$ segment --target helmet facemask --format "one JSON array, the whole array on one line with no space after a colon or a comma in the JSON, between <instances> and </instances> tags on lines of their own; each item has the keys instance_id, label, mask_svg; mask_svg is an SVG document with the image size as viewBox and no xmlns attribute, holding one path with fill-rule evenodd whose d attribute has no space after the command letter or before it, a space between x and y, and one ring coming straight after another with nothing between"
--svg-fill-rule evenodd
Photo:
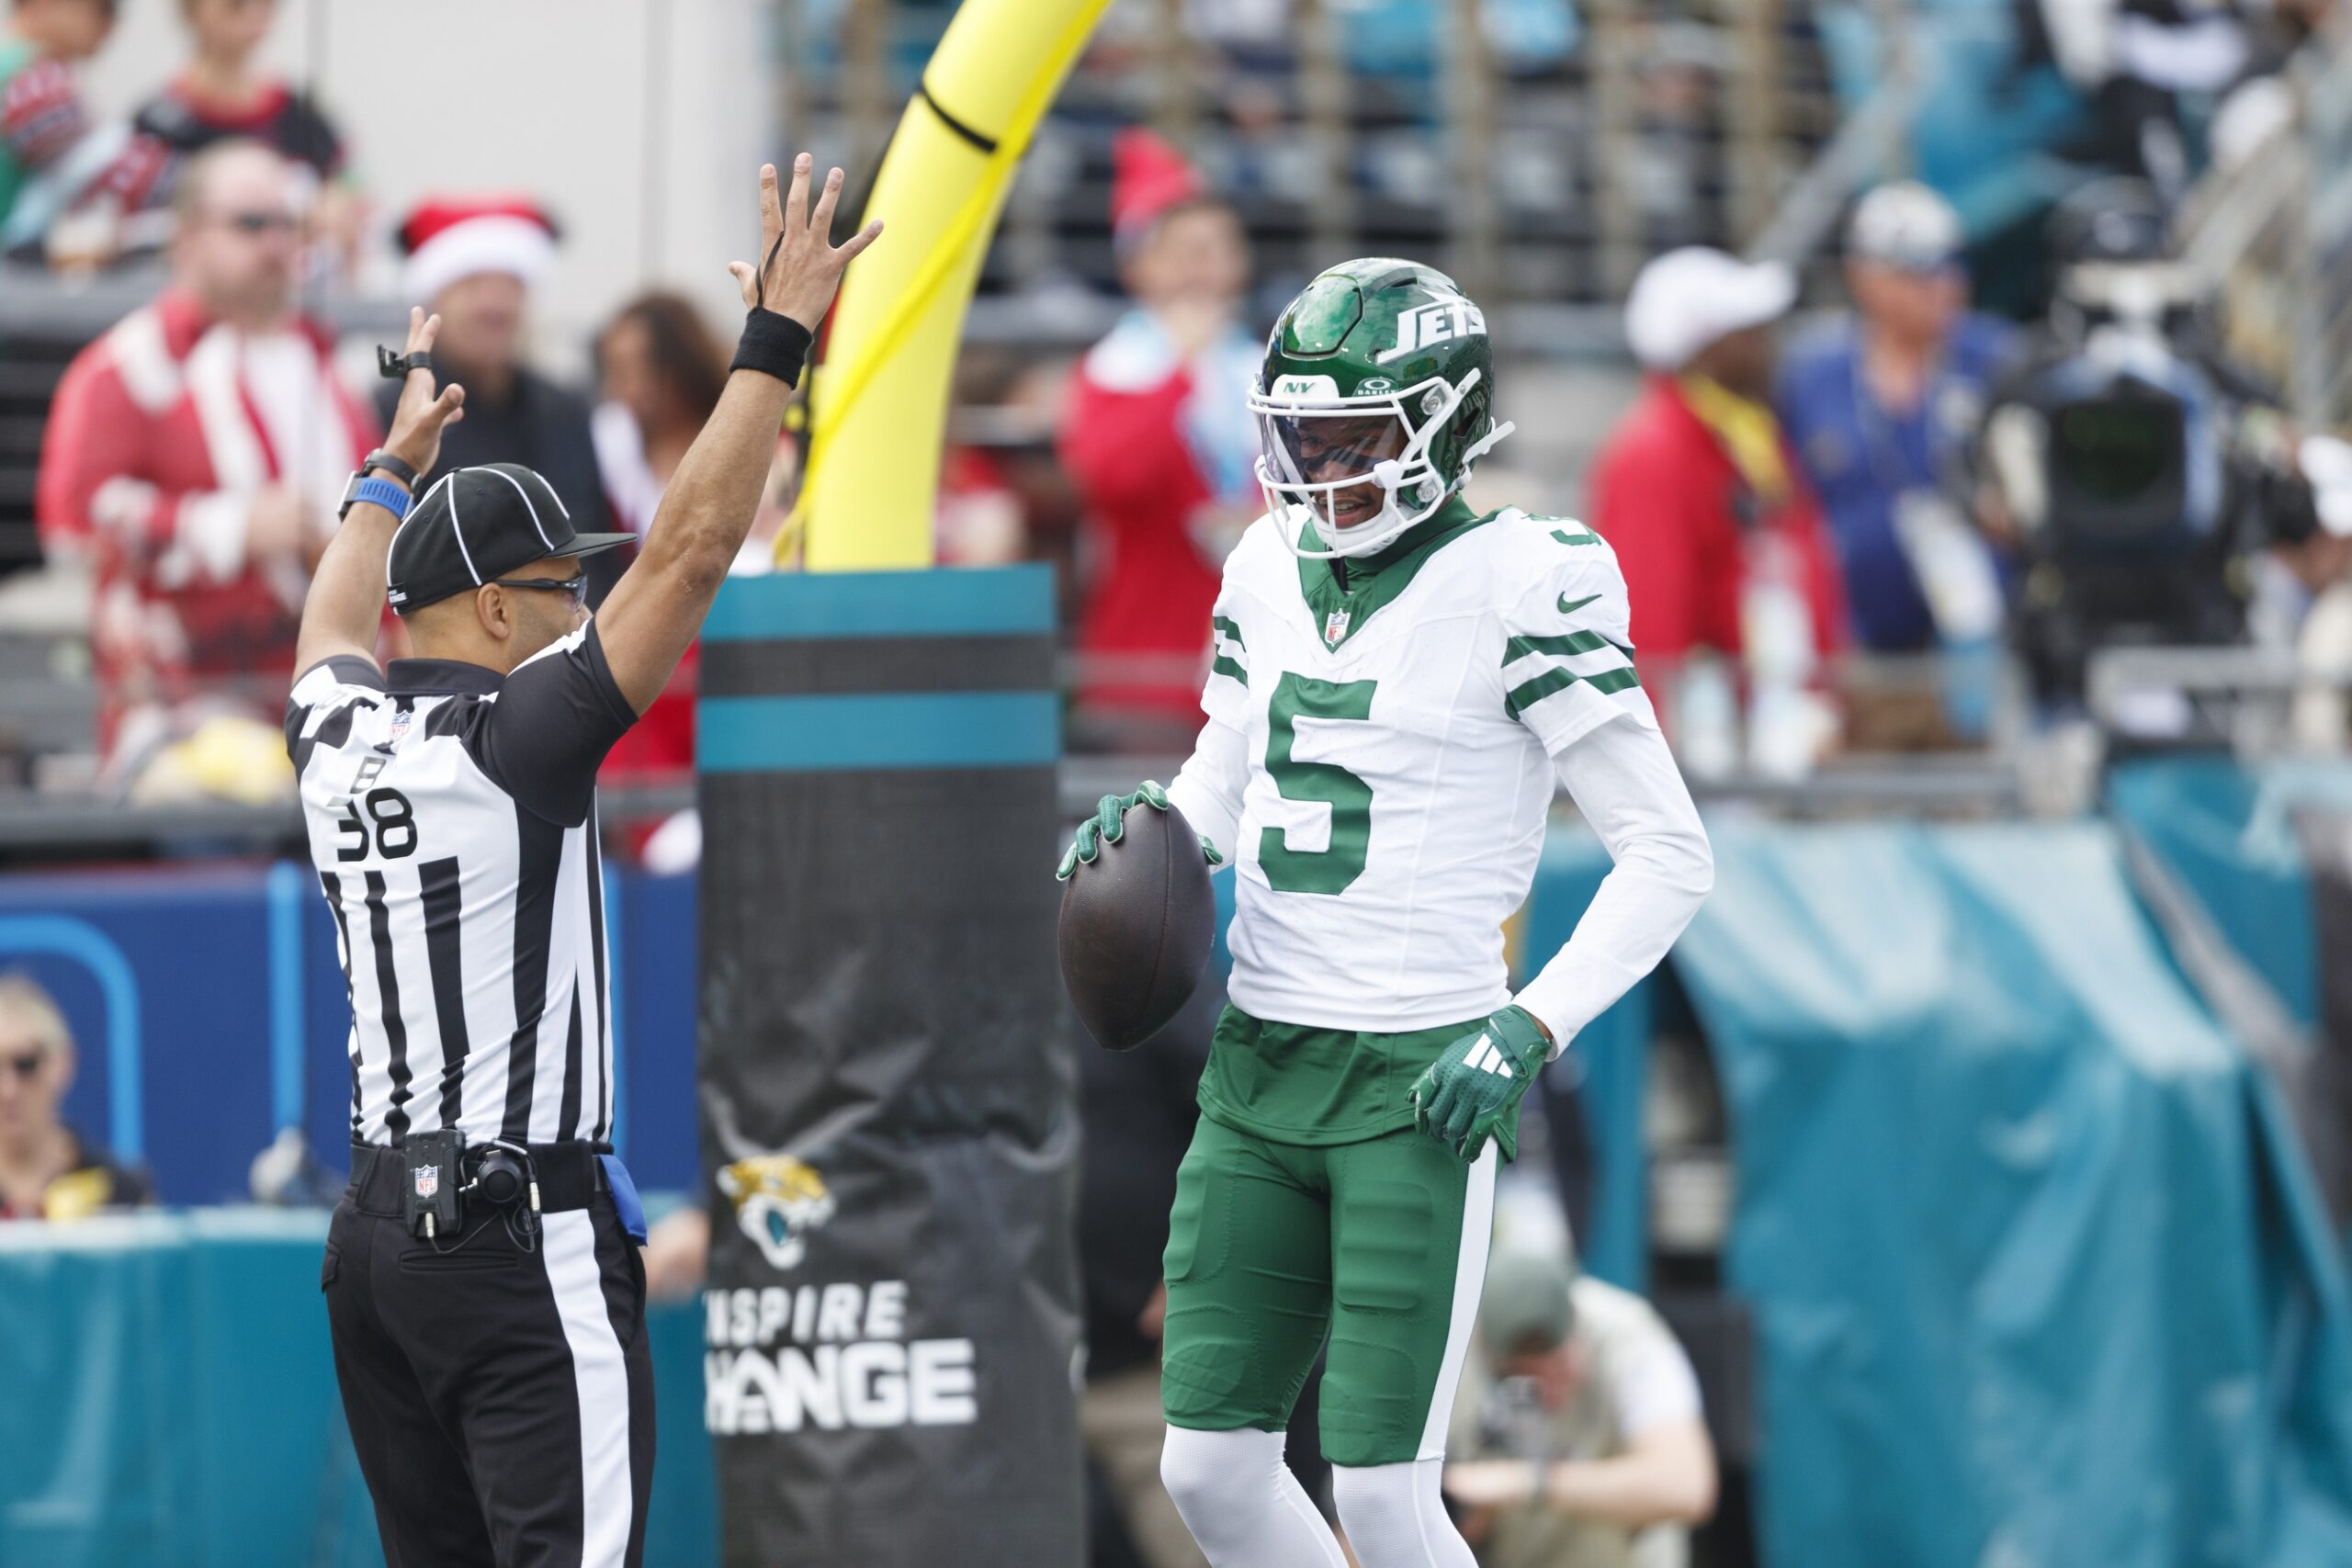
<instances>
[{"instance_id":1,"label":"helmet facemask","mask_svg":"<svg viewBox=\"0 0 2352 1568\"><path fill-rule=\"evenodd\" d=\"M1439 376L1399 390L1341 397L1329 377L1280 377L1271 391L1251 390L1248 405L1258 419L1261 439L1257 475L1285 546L1303 558L1322 559L1360 558L1375 552L1437 512L1455 488L1432 458L1432 446L1461 409L1480 376L1474 368L1456 385ZM1301 531L1309 528L1323 548L1310 548Z\"/></svg>"}]
</instances>

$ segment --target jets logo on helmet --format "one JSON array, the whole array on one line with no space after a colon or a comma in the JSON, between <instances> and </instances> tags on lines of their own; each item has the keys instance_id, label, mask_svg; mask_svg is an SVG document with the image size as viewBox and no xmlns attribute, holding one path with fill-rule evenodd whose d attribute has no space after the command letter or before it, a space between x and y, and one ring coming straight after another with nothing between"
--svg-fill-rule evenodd
<instances>
[{"instance_id":1,"label":"jets logo on helmet","mask_svg":"<svg viewBox=\"0 0 2352 1568\"><path fill-rule=\"evenodd\" d=\"M1482 311L1464 297L1419 307L1399 316L1396 321L1396 340L1394 345L1374 355L1374 362L1383 365L1421 349L1455 338L1487 333Z\"/></svg>"},{"instance_id":2,"label":"jets logo on helmet","mask_svg":"<svg viewBox=\"0 0 2352 1568\"><path fill-rule=\"evenodd\" d=\"M1290 303L1275 324L1250 404L1260 423L1259 479L1279 534L1292 551L1316 559L1373 554L1434 514L1463 486L1476 460L1511 431L1494 418L1492 353L1483 314L1443 273L1408 260L1367 257L1328 269Z\"/></svg>"}]
</instances>

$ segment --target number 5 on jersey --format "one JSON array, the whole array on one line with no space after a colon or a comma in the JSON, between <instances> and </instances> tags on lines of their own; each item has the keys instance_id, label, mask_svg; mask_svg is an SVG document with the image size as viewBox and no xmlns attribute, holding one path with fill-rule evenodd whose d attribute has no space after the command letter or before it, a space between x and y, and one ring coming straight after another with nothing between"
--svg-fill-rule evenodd
<instances>
[{"instance_id":1,"label":"number 5 on jersey","mask_svg":"<svg viewBox=\"0 0 2352 1568\"><path fill-rule=\"evenodd\" d=\"M1284 671L1271 700L1266 770L1285 800L1328 803L1331 811L1328 846L1319 852L1293 849L1287 829L1270 826L1261 830L1258 860L1269 886L1277 892L1340 895L1365 871L1374 790L1361 776L1334 763L1295 761L1294 755L1296 722L1301 716L1331 720L1368 721L1377 681L1333 682Z\"/></svg>"}]
</instances>

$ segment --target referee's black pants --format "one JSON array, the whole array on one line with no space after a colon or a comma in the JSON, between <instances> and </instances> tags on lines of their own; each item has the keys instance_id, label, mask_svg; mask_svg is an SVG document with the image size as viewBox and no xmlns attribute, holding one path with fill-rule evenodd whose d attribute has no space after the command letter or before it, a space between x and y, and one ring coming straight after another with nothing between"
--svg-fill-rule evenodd
<instances>
[{"instance_id":1,"label":"referee's black pants","mask_svg":"<svg viewBox=\"0 0 2352 1568\"><path fill-rule=\"evenodd\" d=\"M535 1146L544 1211L535 1246L520 1245L497 1209L473 1202L458 1235L429 1244L410 1235L401 1216L399 1156L355 1155L355 1180L333 1216L322 1276L342 1398L360 1466L373 1499L389 1568L639 1568L654 1450L652 1378L644 1334L643 1268L586 1144Z\"/></svg>"}]
</instances>

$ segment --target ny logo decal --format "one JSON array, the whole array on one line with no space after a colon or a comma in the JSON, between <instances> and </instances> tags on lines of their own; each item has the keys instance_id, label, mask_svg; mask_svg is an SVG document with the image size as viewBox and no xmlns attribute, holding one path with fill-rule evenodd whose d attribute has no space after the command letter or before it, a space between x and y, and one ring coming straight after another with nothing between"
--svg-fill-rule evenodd
<instances>
[{"instance_id":1,"label":"ny logo decal","mask_svg":"<svg viewBox=\"0 0 2352 1568\"><path fill-rule=\"evenodd\" d=\"M1465 299L1456 297L1412 309L1397 318L1397 344L1374 355L1375 363L1384 364L1453 339L1487 333L1482 311Z\"/></svg>"}]
</instances>

